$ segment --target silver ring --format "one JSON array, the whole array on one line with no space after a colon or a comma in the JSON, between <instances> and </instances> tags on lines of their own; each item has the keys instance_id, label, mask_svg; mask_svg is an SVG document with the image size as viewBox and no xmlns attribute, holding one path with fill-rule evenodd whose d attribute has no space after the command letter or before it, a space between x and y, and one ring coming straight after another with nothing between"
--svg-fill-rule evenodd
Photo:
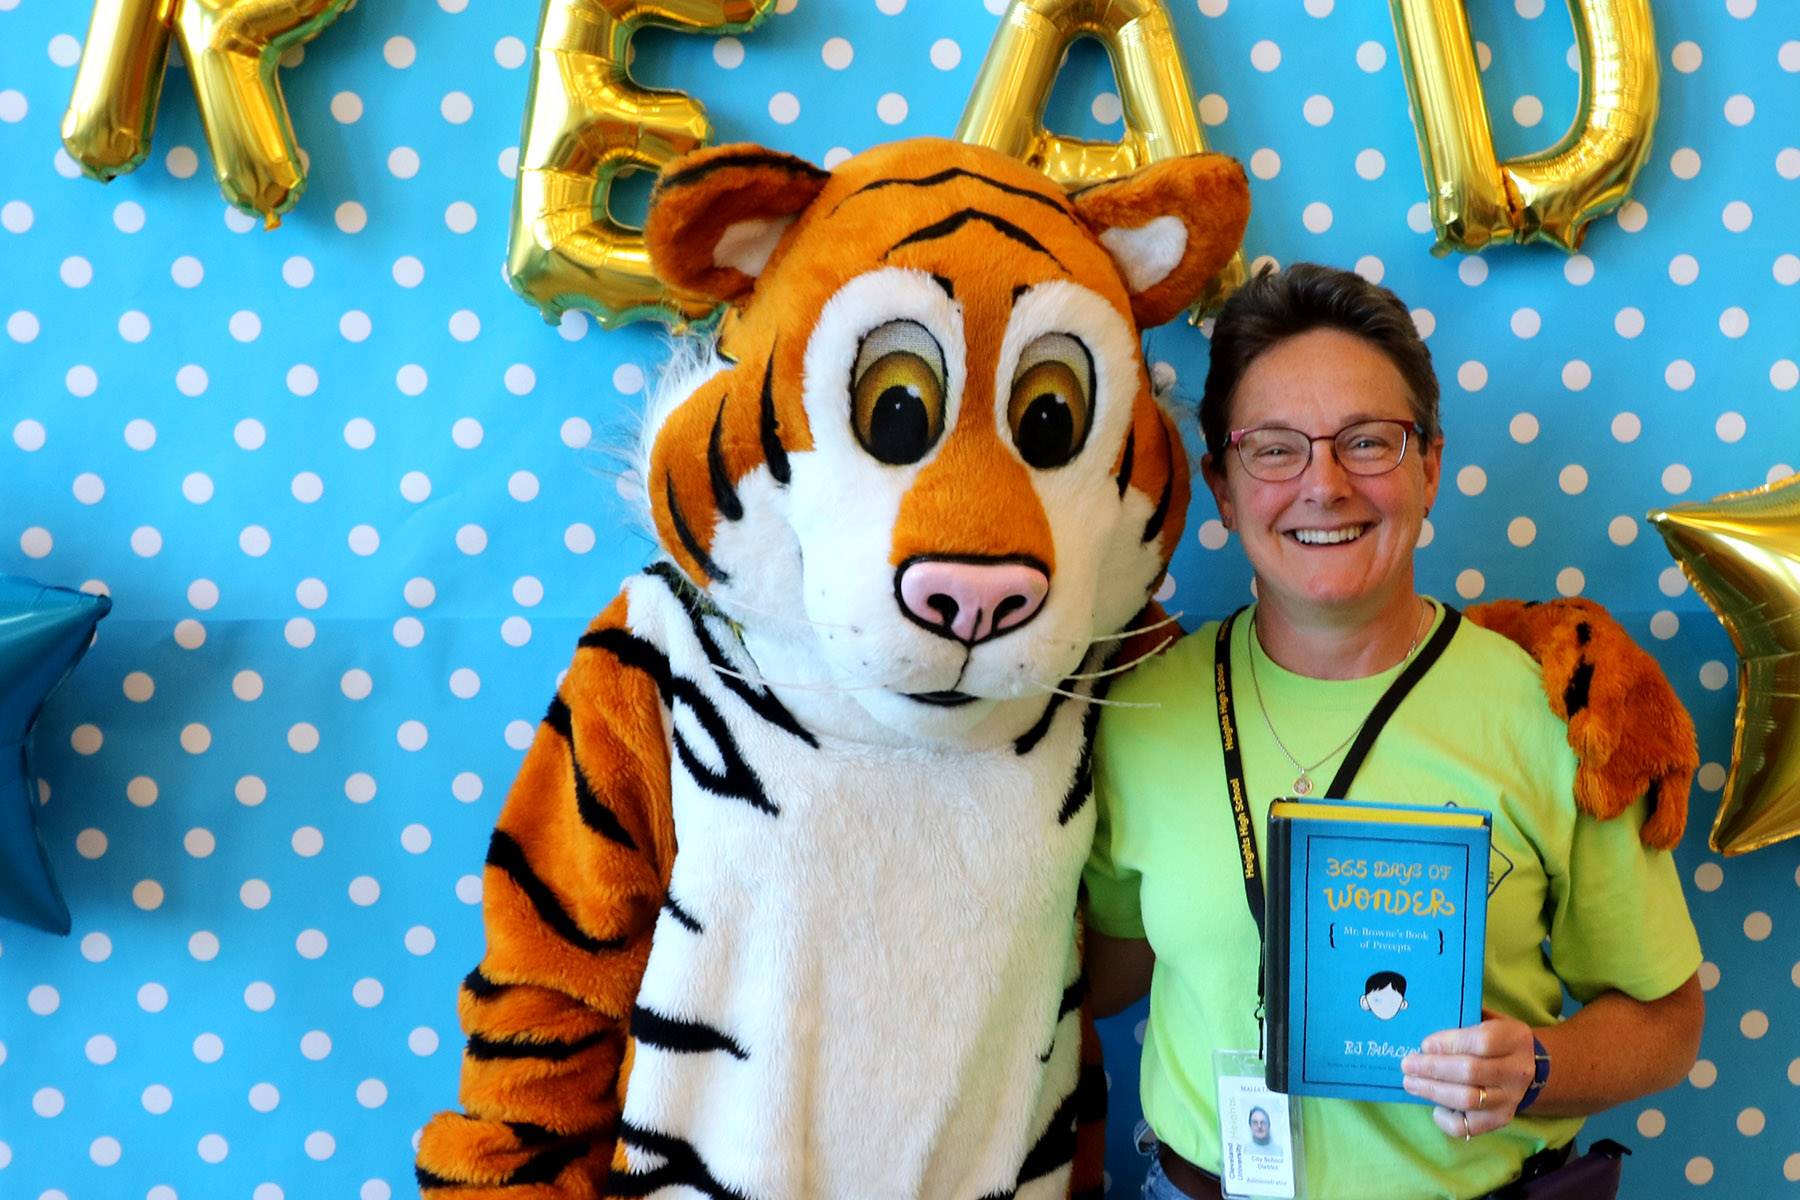
<instances>
[{"instance_id":1,"label":"silver ring","mask_svg":"<svg viewBox=\"0 0 1800 1200\"><path fill-rule=\"evenodd\" d=\"M1469 1122L1468 1112L1466 1110L1461 1113L1463 1128L1463 1139L1466 1143L1472 1141L1472 1133Z\"/></svg>"}]
</instances>

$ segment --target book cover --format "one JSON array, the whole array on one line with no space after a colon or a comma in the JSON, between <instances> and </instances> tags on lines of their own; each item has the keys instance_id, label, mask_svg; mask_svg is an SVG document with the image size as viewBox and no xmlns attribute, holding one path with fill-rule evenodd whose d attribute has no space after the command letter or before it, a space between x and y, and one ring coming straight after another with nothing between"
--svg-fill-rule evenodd
<instances>
[{"instance_id":1,"label":"book cover","mask_svg":"<svg viewBox=\"0 0 1800 1200\"><path fill-rule=\"evenodd\" d=\"M1290 1094L1365 1100L1428 1103L1403 1091L1400 1061L1433 1032L1480 1022L1491 818L1485 811L1313 800L1276 800L1270 808L1266 841L1268 863L1265 958L1268 1086Z\"/></svg>"}]
</instances>

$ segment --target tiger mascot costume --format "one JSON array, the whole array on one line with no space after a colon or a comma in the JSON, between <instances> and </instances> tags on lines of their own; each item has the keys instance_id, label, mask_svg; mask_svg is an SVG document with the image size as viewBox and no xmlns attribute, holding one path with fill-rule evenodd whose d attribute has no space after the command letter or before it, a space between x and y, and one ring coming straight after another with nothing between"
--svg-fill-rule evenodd
<instances>
[{"instance_id":1,"label":"tiger mascot costume","mask_svg":"<svg viewBox=\"0 0 1800 1200\"><path fill-rule=\"evenodd\" d=\"M732 305L711 357L667 382L646 428L644 480L665 559L629 581L586 632L500 815L485 867L486 956L461 986L464 1114L441 1113L422 1132L416 1174L428 1200L572 1200L648 1196L726 1200L977 1200L1100 1195L1104 1083L1082 1001L1076 889L1093 827L1089 755L1101 697L1182 532L1190 481L1180 434L1153 394L1138 334L1192 304L1238 246L1249 208L1242 170L1217 154L1177 158L1071 195L1013 159L971 145L923 139L870 149L827 173L790 156L743 144L703 150L669 166L654 192L645 232L658 274L676 288Z\"/></svg>"}]
</instances>

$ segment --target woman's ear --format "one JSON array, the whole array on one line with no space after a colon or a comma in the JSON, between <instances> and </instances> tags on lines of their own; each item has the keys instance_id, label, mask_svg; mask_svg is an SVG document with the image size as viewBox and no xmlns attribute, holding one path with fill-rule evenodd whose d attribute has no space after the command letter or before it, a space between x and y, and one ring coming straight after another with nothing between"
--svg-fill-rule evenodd
<instances>
[{"instance_id":1,"label":"woman's ear","mask_svg":"<svg viewBox=\"0 0 1800 1200\"><path fill-rule=\"evenodd\" d=\"M1243 170L1233 158L1205 152L1162 160L1126 177L1089 186L1071 196L1078 213L1114 259L1131 295L1133 315L1141 329L1160 325L1197 301L1210 281L1227 265L1242 239L1249 211L1249 193Z\"/></svg>"},{"instance_id":2,"label":"woman's ear","mask_svg":"<svg viewBox=\"0 0 1800 1200\"><path fill-rule=\"evenodd\" d=\"M1235 528L1235 513L1230 499L1223 467L1210 451L1201 457L1201 470L1207 485L1213 496L1223 524L1228 530Z\"/></svg>"},{"instance_id":3,"label":"woman's ear","mask_svg":"<svg viewBox=\"0 0 1800 1200\"><path fill-rule=\"evenodd\" d=\"M751 144L735 144L704 149L674 160L664 169L652 193L644 232L656 276L673 288L711 300L736 303L748 296L773 254L782 236L828 182L830 174L799 158Z\"/></svg>"}]
</instances>

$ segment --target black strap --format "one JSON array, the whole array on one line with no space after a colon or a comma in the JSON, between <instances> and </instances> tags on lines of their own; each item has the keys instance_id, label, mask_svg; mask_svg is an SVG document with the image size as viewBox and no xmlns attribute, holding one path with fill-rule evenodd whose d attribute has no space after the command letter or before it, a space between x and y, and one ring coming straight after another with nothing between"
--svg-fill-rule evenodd
<instances>
[{"instance_id":1,"label":"black strap","mask_svg":"<svg viewBox=\"0 0 1800 1200\"><path fill-rule=\"evenodd\" d=\"M1260 860L1248 804L1231 677L1231 635L1234 624L1245 608L1240 608L1219 625L1215 644L1215 694L1228 799L1232 811L1233 831L1240 852L1247 905L1258 930L1259 955L1256 1014L1260 1043L1265 1010L1265 983L1263 951L1266 936L1265 897ZM1327 798L1343 798L1381 731L1400 704L1446 650L1460 622L1460 612L1443 604L1444 619L1420 652L1376 701L1326 793Z\"/></svg>"}]
</instances>

